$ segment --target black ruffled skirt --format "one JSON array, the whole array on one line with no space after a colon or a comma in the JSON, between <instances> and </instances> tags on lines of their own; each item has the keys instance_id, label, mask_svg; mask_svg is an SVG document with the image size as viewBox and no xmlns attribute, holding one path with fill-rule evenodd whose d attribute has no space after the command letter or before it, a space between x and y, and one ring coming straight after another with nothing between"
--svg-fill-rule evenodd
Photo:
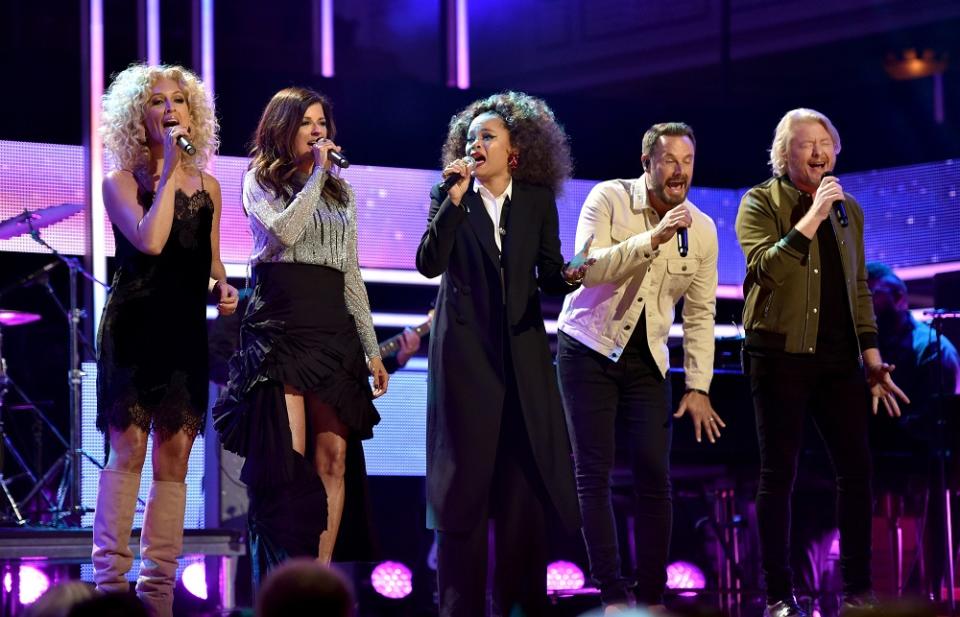
<instances>
[{"instance_id":1,"label":"black ruffled skirt","mask_svg":"<svg viewBox=\"0 0 960 617\"><path fill-rule=\"evenodd\" d=\"M317 556L319 536L326 526L326 493L310 461L293 450L283 391L284 383L304 392L312 392L335 409L341 421L351 430L348 450L345 511L358 490L364 493L364 463L360 440L369 438L380 417L372 402L365 357L355 323L344 302L344 273L327 267L303 264L269 263L254 267L255 288L242 322L240 350L229 361L229 381L213 410L214 423L224 447L246 458L240 478L247 484L250 500L248 520L255 581L261 579L268 570L292 556Z\"/></svg>"}]
</instances>

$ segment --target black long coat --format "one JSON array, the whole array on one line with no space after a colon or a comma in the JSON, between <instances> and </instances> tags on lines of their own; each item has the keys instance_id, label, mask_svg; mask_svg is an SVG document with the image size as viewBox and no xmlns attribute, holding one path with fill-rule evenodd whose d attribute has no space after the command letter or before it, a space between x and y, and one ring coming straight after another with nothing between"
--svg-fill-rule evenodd
<instances>
[{"instance_id":1,"label":"black long coat","mask_svg":"<svg viewBox=\"0 0 960 617\"><path fill-rule=\"evenodd\" d=\"M505 243L503 284L492 222L472 184L458 208L437 185L432 192L428 226L417 250L417 269L428 278L442 274L429 350L428 405L426 456L428 526L445 531L467 531L478 523L491 488L505 393L503 353L510 352L532 452L548 492L564 525L571 531L580 525L568 436L542 316L539 290L560 296L576 288L563 281L557 210L554 194L548 189L514 182ZM509 326L509 336L503 335L505 309ZM504 350L504 341L509 341L509 350Z\"/></svg>"}]
</instances>

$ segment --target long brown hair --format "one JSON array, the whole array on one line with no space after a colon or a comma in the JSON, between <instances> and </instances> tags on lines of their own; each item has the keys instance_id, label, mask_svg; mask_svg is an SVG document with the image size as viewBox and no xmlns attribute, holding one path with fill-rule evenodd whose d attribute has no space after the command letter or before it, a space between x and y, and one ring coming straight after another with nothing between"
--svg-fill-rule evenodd
<instances>
[{"instance_id":1,"label":"long brown hair","mask_svg":"<svg viewBox=\"0 0 960 617\"><path fill-rule=\"evenodd\" d=\"M294 141L306 110L313 104L321 104L327 124L328 138L333 140L337 135L332 113L332 106L328 98L310 88L288 87L276 93L268 103L260 119L250 150L251 162L249 168L255 170L256 179L261 187L272 192L276 197L286 200L293 196L290 180L299 165L294 151ZM346 197L342 180L329 174L322 190L323 197L344 204Z\"/></svg>"}]
</instances>

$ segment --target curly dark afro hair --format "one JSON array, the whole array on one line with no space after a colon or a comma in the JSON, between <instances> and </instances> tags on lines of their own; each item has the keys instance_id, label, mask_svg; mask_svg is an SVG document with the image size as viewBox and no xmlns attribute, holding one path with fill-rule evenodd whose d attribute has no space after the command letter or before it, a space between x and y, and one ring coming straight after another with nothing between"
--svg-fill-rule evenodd
<instances>
[{"instance_id":1,"label":"curly dark afro hair","mask_svg":"<svg viewBox=\"0 0 960 617\"><path fill-rule=\"evenodd\" d=\"M561 193L564 180L571 176L573 167L567 135L562 127L556 120L553 112L543 100L521 92L507 91L474 102L452 117L449 124L447 138L442 151L442 166L466 155L466 136L470 123L479 115L490 112L500 116L509 131L511 145L518 150L519 165L512 172L512 177L521 182L551 188L556 195Z\"/></svg>"}]
</instances>

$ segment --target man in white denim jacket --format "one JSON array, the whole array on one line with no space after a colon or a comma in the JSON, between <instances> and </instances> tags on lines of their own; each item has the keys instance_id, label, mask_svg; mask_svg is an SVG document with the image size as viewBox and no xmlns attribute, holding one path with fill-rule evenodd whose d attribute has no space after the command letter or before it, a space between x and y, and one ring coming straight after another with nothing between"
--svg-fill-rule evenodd
<instances>
[{"instance_id":1,"label":"man in white denim jacket","mask_svg":"<svg viewBox=\"0 0 960 617\"><path fill-rule=\"evenodd\" d=\"M667 342L677 303L684 297L683 316L686 391L673 417L692 416L697 442L703 434L713 443L724 425L710 403L708 392L713 372L718 243L715 222L686 199L693 173L695 144L692 128L682 123L656 124L644 134L641 157L645 172L639 179L606 181L593 188L582 208L576 235L577 247L593 238L589 257L597 261L586 273L582 287L567 295L559 320L558 376L575 456L577 486L592 577L601 590L602 603L612 612L635 601L630 589L635 586L636 601L647 606L662 603L672 518L669 464L672 403ZM610 493L610 475L614 460L614 427L618 416L625 421L638 504L636 541L638 572L626 578L622 575ZM688 233L688 253L681 255L678 230Z\"/></svg>"}]
</instances>

